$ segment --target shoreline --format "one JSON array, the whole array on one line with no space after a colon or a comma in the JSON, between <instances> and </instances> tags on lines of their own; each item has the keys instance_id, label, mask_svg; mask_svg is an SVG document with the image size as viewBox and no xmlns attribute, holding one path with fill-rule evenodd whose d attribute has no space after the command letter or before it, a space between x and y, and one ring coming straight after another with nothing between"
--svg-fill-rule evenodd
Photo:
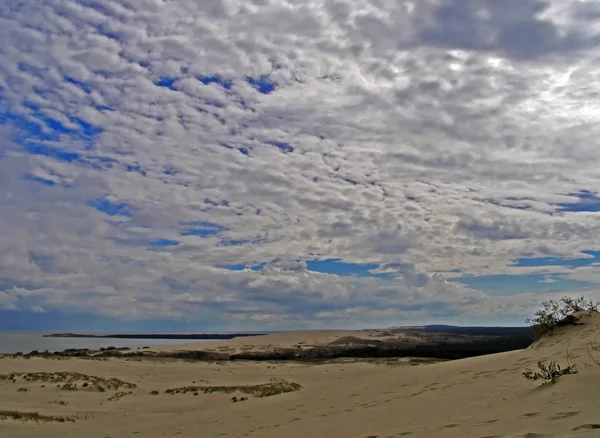
<instances>
[{"instance_id":1,"label":"shoreline","mask_svg":"<svg viewBox=\"0 0 600 438\"><path fill-rule=\"evenodd\" d=\"M226 334L213 333L187 334L104 334L100 335L71 333L44 335L45 337L62 338L139 339L191 340L193 342L161 347L143 346L136 348L110 346L98 348L69 348L52 352L39 350L8 356L28 358L34 357L53 358L135 358L140 360L165 359L174 359L205 362L264 361L324 362L339 359L378 359L421 358L445 360L453 360L523 349L528 347L533 340L531 332L522 328L494 328L439 326L433 327L348 331L315 331L285 332L265 334L234 333ZM209 340L211 343L195 342Z\"/></svg>"},{"instance_id":2,"label":"shoreline","mask_svg":"<svg viewBox=\"0 0 600 438\"><path fill-rule=\"evenodd\" d=\"M144 339L195 340L228 340L239 337L263 336L266 333L233 333L229 334L223 333L210 333L188 334L169 334L151 333L145 334L141 333L121 334L102 334L68 333L54 333L42 335L45 338L83 338L106 339Z\"/></svg>"}]
</instances>

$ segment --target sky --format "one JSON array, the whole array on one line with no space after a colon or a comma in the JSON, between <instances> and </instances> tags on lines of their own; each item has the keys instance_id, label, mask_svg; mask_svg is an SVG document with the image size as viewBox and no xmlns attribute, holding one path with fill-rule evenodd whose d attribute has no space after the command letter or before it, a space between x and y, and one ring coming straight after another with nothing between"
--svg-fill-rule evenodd
<instances>
[{"instance_id":1,"label":"sky","mask_svg":"<svg viewBox=\"0 0 600 438\"><path fill-rule=\"evenodd\" d=\"M467 325L520 325L545 300L567 295L600 299L600 2L577 0L351 0L2 0L0 8L0 330L264 330L381 327L435 323Z\"/></svg>"}]
</instances>

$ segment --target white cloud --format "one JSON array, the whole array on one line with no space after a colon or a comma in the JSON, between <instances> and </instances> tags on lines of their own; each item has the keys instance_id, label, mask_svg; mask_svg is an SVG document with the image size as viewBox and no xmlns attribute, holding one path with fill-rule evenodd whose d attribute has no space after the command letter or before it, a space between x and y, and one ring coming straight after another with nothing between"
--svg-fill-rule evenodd
<instances>
[{"instance_id":1,"label":"white cloud","mask_svg":"<svg viewBox=\"0 0 600 438\"><path fill-rule=\"evenodd\" d=\"M596 165L600 157L600 100L596 98L600 18L590 3L524 1L360 2L210 1L80 1L4 2L0 10L0 90L0 113L10 110L14 142L0 143L0 180L2 184L0 283L11 304L96 311L125 318L188 317L204 311L243 321L301 324L331 317L369 322L404 315L406 306L425 306L421 316L434 315L438 306L470 316L497 312L501 299L432 277L435 273L461 269L461 275L532 272L511 266L514 258L537 255L572 256L600 247L600 231L594 214L560 212L556 204L578 200L565 195L581 190L600 191ZM399 275L391 284L310 272L301 261L313 254L354 263L374 263ZM24 121L40 122L40 116L58 121L72 132L38 139L20 131ZM105 216L86 204L100 197L135 207L133 218ZM78 154L79 160L59 160L29 153L20 146L27 135L45 148ZM220 236L179 235L187 222L219 224ZM216 265L267 263L261 271L230 272ZM264 95L246 79L265 77L276 87ZM175 239L180 245L148 249L149 241ZM81 136L90 124L102 131L92 139ZM26 300L10 293L13 286L32 292ZM55 183L52 187L22 179L26 175ZM540 273L565 272L564 266L536 270ZM502 307L508 318L516 309Z\"/></svg>"}]
</instances>

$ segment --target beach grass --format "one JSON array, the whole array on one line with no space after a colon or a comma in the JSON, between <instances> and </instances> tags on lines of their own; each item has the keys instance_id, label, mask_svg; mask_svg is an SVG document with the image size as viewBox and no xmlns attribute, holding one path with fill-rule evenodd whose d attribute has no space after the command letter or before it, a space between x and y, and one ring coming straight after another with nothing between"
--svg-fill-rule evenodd
<instances>
[{"instance_id":1,"label":"beach grass","mask_svg":"<svg viewBox=\"0 0 600 438\"><path fill-rule=\"evenodd\" d=\"M168 389L164 392L168 394L184 394L189 392L196 393L203 393L207 394L216 393L224 393L228 394L237 393L242 393L252 395L258 398L267 397L290 392L301 390L301 385L297 383L281 380L283 381L271 382L265 384L251 385L225 386L190 386Z\"/></svg>"},{"instance_id":2,"label":"beach grass","mask_svg":"<svg viewBox=\"0 0 600 438\"><path fill-rule=\"evenodd\" d=\"M0 420L8 420L44 422L74 422L75 420L67 417L59 416L43 415L36 412L26 412L6 410L0 410Z\"/></svg>"},{"instance_id":3,"label":"beach grass","mask_svg":"<svg viewBox=\"0 0 600 438\"><path fill-rule=\"evenodd\" d=\"M135 389L138 385L115 378L106 378L74 372L56 372L52 373L46 372L32 372L30 373L20 373L0 374L0 380L11 381L16 381L16 379L21 379L26 382L42 382L59 384L63 383L63 390L77 390L76 382L83 382L82 387L99 388L105 388L114 390L118 390L122 388L131 389Z\"/></svg>"}]
</instances>

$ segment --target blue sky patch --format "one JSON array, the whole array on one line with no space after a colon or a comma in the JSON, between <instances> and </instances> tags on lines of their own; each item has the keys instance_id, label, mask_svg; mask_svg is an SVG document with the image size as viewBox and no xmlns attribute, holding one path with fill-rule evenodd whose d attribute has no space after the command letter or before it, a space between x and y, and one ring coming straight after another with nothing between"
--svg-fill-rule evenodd
<instances>
[{"instance_id":1,"label":"blue sky patch","mask_svg":"<svg viewBox=\"0 0 600 438\"><path fill-rule=\"evenodd\" d=\"M561 274L530 274L526 275L495 275L464 277L447 280L450 282L459 282L471 288L485 292L500 295L514 295L529 292L540 293L561 292L565 292L581 290L589 287L590 283L566 278Z\"/></svg>"},{"instance_id":2,"label":"blue sky patch","mask_svg":"<svg viewBox=\"0 0 600 438\"><path fill-rule=\"evenodd\" d=\"M208 237L220 235L222 231L226 230L226 228L217 224L209 222L186 222L181 225L188 227L183 230L180 233L181 236L189 236L193 235L203 237Z\"/></svg>"},{"instance_id":3,"label":"blue sky patch","mask_svg":"<svg viewBox=\"0 0 600 438\"><path fill-rule=\"evenodd\" d=\"M218 76L201 76L197 79L205 85L208 85L213 83L221 86L226 89L230 89L233 82L226 80L225 81L222 77Z\"/></svg>"},{"instance_id":4,"label":"blue sky patch","mask_svg":"<svg viewBox=\"0 0 600 438\"><path fill-rule=\"evenodd\" d=\"M276 83L270 80L268 76L263 75L257 78L248 77L247 79L248 83L258 90L261 94L268 94L274 91L276 86Z\"/></svg>"},{"instance_id":5,"label":"blue sky patch","mask_svg":"<svg viewBox=\"0 0 600 438\"><path fill-rule=\"evenodd\" d=\"M164 77L159 80L154 84L158 86L168 88L174 90L173 86L174 84L177 80L177 78Z\"/></svg>"},{"instance_id":6,"label":"blue sky patch","mask_svg":"<svg viewBox=\"0 0 600 438\"><path fill-rule=\"evenodd\" d=\"M122 332L154 333L158 332L169 333L175 333L199 331L214 331L218 320L206 316L196 319L166 319L160 318L149 320L124 320L89 313L65 312L43 306L46 311L42 313L22 310L0 310L0 331L52 331L117 333Z\"/></svg>"},{"instance_id":7,"label":"blue sky patch","mask_svg":"<svg viewBox=\"0 0 600 438\"><path fill-rule=\"evenodd\" d=\"M372 273L371 271L379 268L379 264L360 264L343 262L341 259L330 259L316 260L307 260L307 269L311 271L342 276L372 277L385 278L394 278L392 273Z\"/></svg>"},{"instance_id":8,"label":"blue sky patch","mask_svg":"<svg viewBox=\"0 0 600 438\"><path fill-rule=\"evenodd\" d=\"M110 201L106 199L98 199L88 203L88 205L96 209L101 212L111 216L121 216L132 217L134 216L135 208L129 204L123 203L115 203Z\"/></svg>"},{"instance_id":9,"label":"blue sky patch","mask_svg":"<svg viewBox=\"0 0 600 438\"><path fill-rule=\"evenodd\" d=\"M29 143L29 144L24 145L24 149L28 152L35 155L40 155L55 159L60 161L71 162L75 162L81 159L80 153L64 151L56 148L38 144Z\"/></svg>"},{"instance_id":10,"label":"blue sky patch","mask_svg":"<svg viewBox=\"0 0 600 438\"><path fill-rule=\"evenodd\" d=\"M65 81L74 85L83 90L87 93L91 93L91 90L89 86L83 82L77 80L71 77L65 75L64 79Z\"/></svg>"},{"instance_id":11,"label":"blue sky patch","mask_svg":"<svg viewBox=\"0 0 600 438\"><path fill-rule=\"evenodd\" d=\"M223 206L228 207L229 205L229 201L225 200L219 201L214 201L208 198L205 198L204 200L204 204L205 204L213 206Z\"/></svg>"},{"instance_id":12,"label":"blue sky patch","mask_svg":"<svg viewBox=\"0 0 600 438\"><path fill-rule=\"evenodd\" d=\"M250 266L243 264L235 264L217 265L217 267L226 269L234 271L242 271L246 269L249 269L253 271L258 271L262 269L263 267L267 265L267 263L260 263L262 264L254 265L250 265Z\"/></svg>"},{"instance_id":13,"label":"blue sky patch","mask_svg":"<svg viewBox=\"0 0 600 438\"><path fill-rule=\"evenodd\" d=\"M70 121L76 123L80 126L81 130L80 130L79 134L83 134L84 138L92 138L96 136L102 132L101 128L93 125L79 118L75 117L70 117ZM75 131L71 131L71 133L78 133Z\"/></svg>"},{"instance_id":14,"label":"blue sky patch","mask_svg":"<svg viewBox=\"0 0 600 438\"><path fill-rule=\"evenodd\" d=\"M560 211L571 212L600 212L600 197L598 197L596 192L594 192L587 190L580 190L579 192L569 193L568 196L574 197L578 199L575 203L560 203L556 205L560 207Z\"/></svg>"},{"instance_id":15,"label":"blue sky patch","mask_svg":"<svg viewBox=\"0 0 600 438\"><path fill-rule=\"evenodd\" d=\"M308 271L343 276L368 277L374 277L386 279L394 279L393 273L373 273L369 271L380 268L378 264L363 264L347 263L340 260L342 259L329 259L319 260L315 259L306 261ZM258 271L268 264L266 262L255 265L235 264L219 265L218 267L236 271L247 269ZM298 259L297 262L302 261Z\"/></svg>"},{"instance_id":16,"label":"blue sky patch","mask_svg":"<svg viewBox=\"0 0 600 438\"><path fill-rule=\"evenodd\" d=\"M565 266L571 268L586 266L596 263L600 263L600 251L584 251L582 252L592 257L586 258L574 258L570 259L564 258L547 257L525 258L516 259L513 266L520 267L531 267L554 266Z\"/></svg>"},{"instance_id":17,"label":"blue sky patch","mask_svg":"<svg viewBox=\"0 0 600 438\"><path fill-rule=\"evenodd\" d=\"M151 241L149 244L150 246L155 247L161 248L162 247L176 246L181 243L178 241L173 240L169 239L156 239L158 240Z\"/></svg>"},{"instance_id":18,"label":"blue sky patch","mask_svg":"<svg viewBox=\"0 0 600 438\"><path fill-rule=\"evenodd\" d=\"M63 136L69 136L71 140L83 142L86 149L91 145L95 137L102 132L102 129L76 117L69 117L70 122L75 124L80 128L76 129L68 128L58 121L44 114L39 105L27 102L23 103L32 113L28 116L12 112L9 108L8 102L3 97L0 90L0 124L9 124L17 128L12 140L30 154L45 156L57 160L72 163L76 162L94 165L95 161L101 160L100 156L87 161L83 160L79 152L66 150L59 147L45 144L50 141L58 141Z\"/></svg>"},{"instance_id":19,"label":"blue sky patch","mask_svg":"<svg viewBox=\"0 0 600 438\"><path fill-rule=\"evenodd\" d=\"M226 246L239 246L250 243L253 243L254 241L247 240L227 239L221 239L221 245Z\"/></svg>"},{"instance_id":20,"label":"blue sky patch","mask_svg":"<svg viewBox=\"0 0 600 438\"><path fill-rule=\"evenodd\" d=\"M125 169L129 172L135 172L141 174L142 176L146 176L147 175L145 170L137 163L133 163L135 164L129 164L125 166Z\"/></svg>"},{"instance_id":21,"label":"blue sky patch","mask_svg":"<svg viewBox=\"0 0 600 438\"><path fill-rule=\"evenodd\" d=\"M163 170L163 174L172 176L181 173L181 171L177 168L176 167L171 165L167 165Z\"/></svg>"},{"instance_id":22,"label":"blue sky patch","mask_svg":"<svg viewBox=\"0 0 600 438\"><path fill-rule=\"evenodd\" d=\"M80 128L79 130L68 128L58 121L44 114L40 106L36 104L25 102L24 106L30 109L32 112L33 117L39 121L38 126L41 128L45 127L54 132L54 133L50 139L58 139L60 134L66 134L79 136L85 138L94 137L102 131L101 128L95 126L77 117L68 117L70 122L77 124ZM43 140L44 133L28 124L24 124L24 128L34 128L30 131L26 129L29 133L39 136L41 135ZM14 114L12 116L13 121L17 121L22 117Z\"/></svg>"},{"instance_id":23,"label":"blue sky patch","mask_svg":"<svg viewBox=\"0 0 600 438\"><path fill-rule=\"evenodd\" d=\"M280 142L269 142L267 143L276 147L281 151L285 153L290 153L294 151L294 148L290 145L288 143Z\"/></svg>"},{"instance_id":24,"label":"blue sky patch","mask_svg":"<svg viewBox=\"0 0 600 438\"><path fill-rule=\"evenodd\" d=\"M43 184L49 186L53 186L55 185L54 181L43 178L29 174L28 174L22 179L29 181L31 181Z\"/></svg>"}]
</instances>

